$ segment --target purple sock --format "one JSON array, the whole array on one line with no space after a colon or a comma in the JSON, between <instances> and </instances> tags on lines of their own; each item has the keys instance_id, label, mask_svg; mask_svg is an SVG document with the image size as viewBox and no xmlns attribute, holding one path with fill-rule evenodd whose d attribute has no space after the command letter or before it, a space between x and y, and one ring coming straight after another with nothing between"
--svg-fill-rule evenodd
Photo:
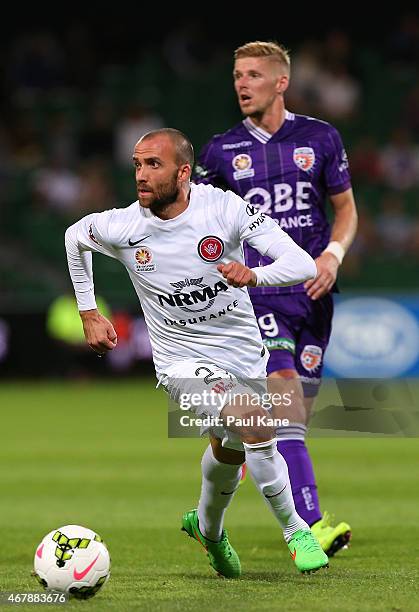
<instances>
[{"instance_id":1,"label":"purple sock","mask_svg":"<svg viewBox=\"0 0 419 612\"><path fill-rule=\"evenodd\" d=\"M316 482L313 469L312 464L305 442L301 440L290 439L288 440L282 440L277 443L278 450L283 456L288 466L289 476L295 504L297 512L310 526L322 518L319 505Z\"/></svg>"}]
</instances>

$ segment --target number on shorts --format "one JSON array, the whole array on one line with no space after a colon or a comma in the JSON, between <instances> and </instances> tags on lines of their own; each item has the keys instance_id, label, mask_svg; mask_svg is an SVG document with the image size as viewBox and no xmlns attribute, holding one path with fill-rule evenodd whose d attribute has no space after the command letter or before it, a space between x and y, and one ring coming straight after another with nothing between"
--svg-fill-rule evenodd
<instances>
[{"instance_id":1,"label":"number on shorts","mask_svg":"<svg viewBox=\"0 0 419 612\"><path fill-rule=\"evenodd\" d=\"M201 366L203 367L199 367L195 372L195 375L199 377L200 375L200 371L203 370L209 373L203 378L203 379L205 383L209 385L213 382L220 380L222 380L222 377L214 375L216 374L208 368L204 366Z\"/></svg>"},{"instance_id":2,"label":"number on shorts","mask_svg":"<svg viewBox=\"0 0 419 612\"><path fill-rule=\"evenodd\" d=\"M268 313L258 318L258 322L259 326L264 332L266 336L270 337L274 337L279 335L279 329L274 317L273 313Z\"/></svg>"}]
</instances>

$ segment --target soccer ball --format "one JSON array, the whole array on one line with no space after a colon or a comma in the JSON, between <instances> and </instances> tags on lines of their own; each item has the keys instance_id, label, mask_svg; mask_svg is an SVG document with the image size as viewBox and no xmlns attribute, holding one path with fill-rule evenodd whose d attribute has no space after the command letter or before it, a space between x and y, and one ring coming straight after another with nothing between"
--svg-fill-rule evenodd
<instances>
[{"instance_id":1,"label":"soccer ball","mask_svg":"<svg viewBox=\"0 0 419 612\"><path fill-rule=\"evenodd\" d=\"M37 579L46 589L66 593L78 599L87 599L94 596L109 579L111 563L109 553L101 537L90 529L76 525L67 525L52 531L46 535L36 549L34 560L34 574Z\"/></svg>"}]
</instances>

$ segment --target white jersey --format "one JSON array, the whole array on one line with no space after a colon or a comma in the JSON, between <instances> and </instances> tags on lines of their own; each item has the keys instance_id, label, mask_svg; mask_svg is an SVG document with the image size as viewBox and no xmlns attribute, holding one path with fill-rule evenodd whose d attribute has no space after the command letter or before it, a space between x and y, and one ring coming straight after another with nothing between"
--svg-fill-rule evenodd
<instances>
[{"instance_id":1,"label":"white jersey","mask_svg":"<svg viewBox=\"0 0 419 612\"><path fill-rule=\"evenodd\" d=\"M231 287L216 268L218 264L233 261L244 263L242 242L245 240L262 254L278 261L264 268L256 269L258 283L293 284L312 277L315 273L314 262L274 221L231 192L226 192L208 185L191 185L190 203L184 212L171 220L162 220L140 206L138 201L125 208L109 210L88 215L69 228L66 233L66 245L70 271L80 311L97 308L94 296L91 251L99 252L119 260L126 268L139 298L149 333L156 372L161 375L169 365L180 360L210 361L240 375L251 377L260 372L260 360L264 350L261 336L247 289Z\"/></svg>"}]
</instances>

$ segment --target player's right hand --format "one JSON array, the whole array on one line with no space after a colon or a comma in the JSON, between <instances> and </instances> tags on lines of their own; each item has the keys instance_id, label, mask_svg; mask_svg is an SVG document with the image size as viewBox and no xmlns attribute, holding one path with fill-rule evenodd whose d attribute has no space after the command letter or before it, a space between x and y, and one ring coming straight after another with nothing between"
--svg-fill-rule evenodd
<instances>
[{"instance_id":1,"label":"player's right hand","mask_svg":"<svg viewBox=\"0 0 419 612\"><path fill-rule=\"evenodd\" d=\"M228 284L237 288L241 288L246 286L255 287L257 282L256 274L246 266L238 262L232 262L225 264L221 264L217 265L217 269L227 281Z\"/></svg>"},{"instance_id":2,"label":"player's right hand","mask_svg":"<svg viewBox=\"0 0 419 612\"><path fill-rule=\"evenodd\" d=\"M80 314L82 320L85 337L88 344L94 351L100 355L102 355L116 347L117 343L117 335L111 322L98 312L98 310L90 310L88 311L81 311Z\"/></svg>"}]
</instances>

